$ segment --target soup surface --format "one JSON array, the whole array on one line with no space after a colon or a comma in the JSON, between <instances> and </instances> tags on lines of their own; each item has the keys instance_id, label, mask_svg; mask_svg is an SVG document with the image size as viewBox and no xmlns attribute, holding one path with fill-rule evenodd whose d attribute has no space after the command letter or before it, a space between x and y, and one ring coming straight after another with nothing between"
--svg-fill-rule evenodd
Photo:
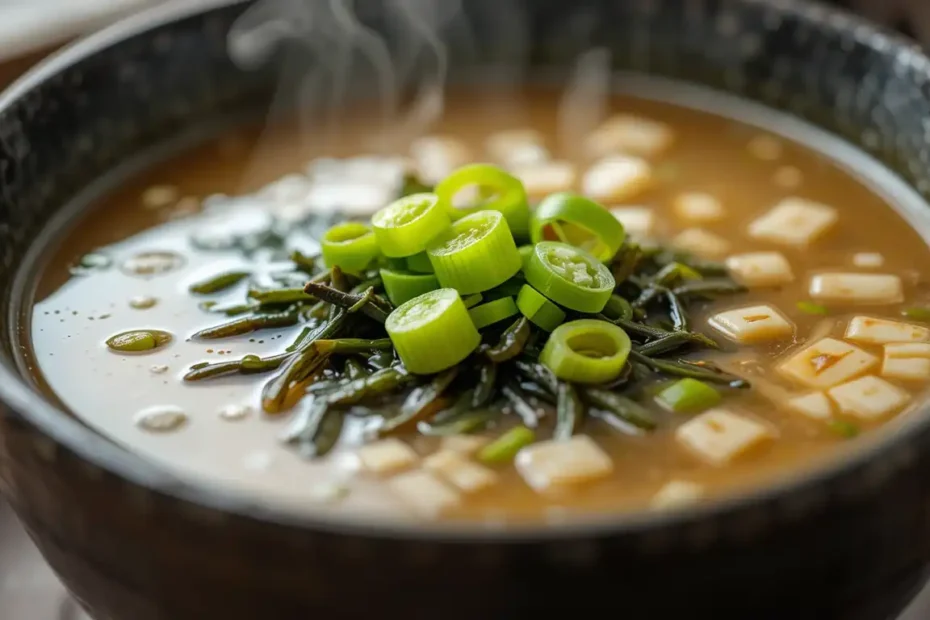
<instances>
[{"instance_id":1,"label":"soup surface","mask_svg":"<svg viewBox=\"0 0 930 620\"><path fill-rule=\"evenodd\" d=\"M31 366L39 382L86 423L125 447L187 476L304 510L381 516L462 519L492 524L562 520L591 513L668 508L757 487L786 472L812 466L916 405L930 376L927 281L930 258L924 240L879 194L821 153L756 127L675 104L619 97L604 121L573 135L559 125L556 97L534 92L515 117L460 97L435 132L388 156L361 157L375 128L361 116L325 151L286 132L230 136L171 160L118 190L68 232L43 270L30 320ZM469 161L493 161L523 179L531 204L554 192L573 190L595 197L625 226L627 238L618 257L642 247L645 257L616 291L634 306L633 354L621 377L606 386L574 386L582 405L567 428L554 395L516 370L514 360L500 363L492 396L478 418L468 405L451 414L471 365L395 433L383 430L417 379L396 392L343 396L317 427L301 426L325 396L300 395L341 372L361 377L395 361L376 347L330 358L321 373L291 389L280 411L267 411L261 392L279 373L258 360L285 353L306 329L324 324L333 311L304 301L299 290L321 264L295 266L290 253L316 257L322 232L344 215L365 220L410 187L411 172L426 187ZM662 331L709 335L720 351L669 341L655 345ZM194 334L232 320L260 329L219 339ZM527 360L533 361L546 341L547 332L528 324ZM506 319L481 330L491 348L520 315L505 315ZM434 339L437 350L454 347L452 332ZM675 383L693 373L715 375L711 381ZM686 305L687 317L674 318L672 296ZM517 444L481 450L504 434ZM385 338L373 323L361 337ZM688 255L657 254L656 243ZM486 349L469 358L486 367ZM232 375L200 376L231 366ZM669 374L649 359L675 365ZM294 294L298 304L273 302ZM708 262L726 263L728 274ZM628 400L603 402L612 394Z\"/></svg>"}]
</instances>

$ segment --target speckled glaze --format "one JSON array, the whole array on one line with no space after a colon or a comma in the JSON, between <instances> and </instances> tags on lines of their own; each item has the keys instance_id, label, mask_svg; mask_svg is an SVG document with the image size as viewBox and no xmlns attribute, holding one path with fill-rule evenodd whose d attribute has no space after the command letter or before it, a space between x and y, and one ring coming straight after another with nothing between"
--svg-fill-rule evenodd
<instances>
[{"instance_id":1,"label":"speckled glaze","mask_svg":"<svg viewBox=\"0 0 930 620\"><path fill-rule=\"evenodd\" d=\"M301 518L176 479L100 437L60 411L23 380L13 361L15 311L7 307L0 322L0 486L55 570L98 620L294 619L393 616L412 618L530 618L546 612L619 615L625 618L882 619L900 608L922 578L930 553L930 420L921 414L840 465L736 499L669 516L639 515L509 534L435 526L383 526ZM914 46L833 9L791 1L733 0L592 0L573 2L540 1L529 4L532 63L563 66L582 51L598 45L611 49L616 67L691 79L790 111L849 139L894 169L928 199L930 190L930 61ZM64 204L119 163L220 115L259 110L269 102L275 71L241 72L226 59L226 33L249 2L216 0L193 10L188 3L156 10L67 50L0 96L0 290L7 305L17 289L16 270L40 230ZM377 1L359 2L368 25L379 29Z\"/></svg>"}]
</instances>

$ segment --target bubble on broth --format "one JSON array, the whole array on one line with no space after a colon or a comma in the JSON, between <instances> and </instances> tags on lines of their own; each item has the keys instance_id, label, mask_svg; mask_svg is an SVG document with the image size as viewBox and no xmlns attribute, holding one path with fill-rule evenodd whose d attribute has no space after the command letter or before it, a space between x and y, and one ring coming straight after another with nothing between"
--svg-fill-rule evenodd
<instances>
[{"instance_id":1,"label":"bubble on broth","mask_svg":"<svg viewBox=\"0 0 930 620\"><path fill-rule=\"evenodd\" d=\"M84 255L73 264L69 269L71 275L78 276L89 275L93 273L109 269L112 265L112 259L105 254L98 252L91 252Z\"/></svg>"},{"instance_id":2,"label":"bubble on broth","mask_svg":"<svg viewBox=\"0 0 930 620\"><path fill-rule=\"evenodd\" d=\"M178 430L188 422L188 416L183 410L177 407L169 406L155 406L140 411L136 416L135 421L137 426L143 430L154 433L165 433Z\"/></svg>"},{"instance_id":3,"label":"bubble on broth","mask_svg":"<svg viewBox=\"0 0 930 620\"><path fill-rule=\"evenodd\" d=\"M128 303L131 308L139 310L143 310L150 309L157 305L158 301L156 297L144 295L140 295L131 298Z\"/></svg>"},{"instance_id":4,"label":"bubble on broth","mask_svg":"<svg viewBox=\"0 0 930 620\"><path fill-rule=\"evenodd\" d=\"M141 198L143 206L148 209L159 209L171 206L178 201L180 197L180 193L177 187L170 185L158 185L147 188L143 193Z\"/></svg>"},{"instance_id":5,"label":"bubble on broth","mask_svg":"<svg viewBox=\"0 0 930 620\"><path fill-rule=\"evenodd\" d=\"M166 274L177 270L184 266L185 260L183 256L176 252L166 251L150 251L139 253L124 261L121 267L122 271L128 275L140 277L149 277Z\"/></svg>"},{"instance_id":6,"label":"bubble on broth","mask_svg":"<svg viewBox=\"0 0 930 620\"><path fill-rule=\"evenodd\" d=\"M229 421L238 421L244 419L250 415L252 411L251 406L240 404L229 404L219 409L219 417L224 420Z\"/></svg>"},{"instance_id":7,"label":"bubble on broth","mask_svg":"<svg viewBox=\"0 0 930 620\"><path fill-rule=\"evenodd\" d=\"M169 370L169 366L165 365L152 365L149 369L151 373L156 374L164 374Z\"/></svg>"}]
</instances>

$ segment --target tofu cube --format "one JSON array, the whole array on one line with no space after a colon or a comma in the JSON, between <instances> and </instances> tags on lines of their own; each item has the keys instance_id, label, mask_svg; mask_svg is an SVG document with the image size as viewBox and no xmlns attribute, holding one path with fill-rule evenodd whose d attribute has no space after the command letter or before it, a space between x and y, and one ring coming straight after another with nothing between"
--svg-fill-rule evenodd
<instances>
[{"instance_id":1,"label":"tofu cube","mask_svg":"<svg viewBox=\"0 0 930 620\"><path fill-rule=\"evenodd\" d=\"M764 424L724 409L713 409L687 421L676 430L676 440L699 457L712 465L724 465L752 449L774 438L774 431Z\"/></svg>"},{"instance_id":2,"label":"tofu cube","mask_svg":"<svg viewBox=\"0 0 930 620\"><path fill-rule=\"evenodd\" d=\"M687 481L672 480L664 485L653 497L650 504L651 508L657 510L666 510L693 504L700 500L703 496L704 490L701 485L693 482Z\"/></svg>"},{"instance_id":3,"label":"tofu cube","mask_svg":"<svg viewBox=\"0 0 930 620\"><path fill-rule=\"evenodd\" d=\"M786 258L781 252L757 252L734 255L727 259L726 264L732 276L742 284L748 287L768 287L786 284L794 280L794 276L791 266Z\"/></svg>"},{"instance_id":4,"label":"tofu cube","mask_svg":"<svg viewBox=\"0 0 930 620\"><path fill-rule=\"evenodd\" d=\"M903 322L864 316L857 316L850 320L845 333L845 339L858 343L875 344L918 342L925 342L930 341L930 329L923 327Z\"/></svg>"},{"instance_id":5,"label":"tofu cube","mask_svg":"<svg viewBox=\"0 0 930 620\"><path fill-rule=\"evenodd\" d=\"M831 419L833 415L833 404L824 392L817 391L791 398L787 402L787 406L791 411L802 414L809 418L820 421L826 421Z\"/></svg>"},{"instance_id":6,"label":"tofu cube","mask_svg":"<svg viewBox=\"0 0 930 620\"><path fill-rule=\"evenodd\" d=\"M786 338L791 337L794 331L793 324L780 313L776 308L766 305L755 306L740 308L719 313L709 318L708 323L728 338L740 344L749 344Z\"/></svg>"},{"instance_id":7,"label":"tofu cube","mask_svg":"<svg viewBox=\"0 0 930 620\"><path fill-rule=\"evenodd\" d=\"M674 133L669 125L638 116L624 114L611 117L590 134L585 141L585 150L590 156L599 157L616 153L625 153L647 157L657 156L668 149L674 141Z\"/></svg>"},{"instance_id":8,"label":"tofu cube","mask_svg":"<svg viewBox=\"0 0 930 620\"><path fill-rule=\"evenodd\" d=\"M511 173L522 181L529 197L533 199L540 199L550 194L571 190L576 185L576 171L574 165L566 161L547 161L533 164L523 164L511 167Z\"/></svg>"},{"instance_id":9,"label":"tofu cube","mask_svg":"<svg viewBox=\"0 0 930 620\"><path fill-rule=\"evenodd\" d=\"M411 146L410 153L419 174L421 181L430 185L434 185L446 177L454 170L470 162L472 158L470 151L466 145L457 139L446 136L426 136L415 141Z\"/></svg>"},{"instance_id":10,"label":"tofu cube","mask_svg":"<svg viewBox=\"0 0 930 620\"><path fill-rule=\"evenodd\" d=\"M416 470L395 476L387 481L388 488L402 502L422 517L433 518L439 515L444 511L459 504L461 499L458 493L430 472L421 470Z\"/></svg>"},{"instance_id":11,"label":"tofu cube","mask_svg":"<svg viewBox=\"0 0 930 620\"><path fill-rule=\"evenodd\" d=\"M418 460L418 455L409 445L398 439L390 438L368 444L360 448L357 452L358 459L365 470L378 474L383 474L407 468L415 464Z\"/></svg>"},{"instance_id":12,"label":"tofu cube","mask_svg":"<svg viewBox=\"0 0 930 620\"><path fill-rule=\"evenodd\" d=\"M465 456L459 452L444 450L436 453L426 458L423 463L424 468L436 474L465 493L471 493L479 491L495 484L498 480L497 474L492 470L471 461Z\"/></svg>"},{"instance_id":13,"label":"tofu cube","mask_svg":"<svg viewBox=\"0 0 930 620\"><path fill-rule=\"evenodd\" d=\"M721 202L711 194L700 192L688 192L678 195L673 202L673 208L676 215L682 219L699 223L715 222L720 220L727 214Z\"/></svg>"},{"instance_id":14,"label":"tofu cube","mask_svg":"<svg viewBox=\"0 0 930 620\"><path fill-rule=\"evenodd\" d=\"M884 348L884 356L881 374L885 378L907 381L923 381L930 380L930 343L903 343L899 344L887 344Z\"/></svg>"},{"instance_id":15,"label":"tofu cube","mask_svg":"<svg viewBox=\"0 0 930 620\"><path fill-rule=\"evenodd\" d=\"M903 302L903 287L901 279L897 275L877 274L843 273L824 273L813 276L810 281L809 294L813 299L838 303L847 303L877 305L888 305Z\"/></svg>"},{"instance_id":16,"label":"tofu cube","mask_svg":"<svg viewBox=\"0 0 930 620\"><path fill-rule=\"evenodd\" d=\"M754 238L787 245L800 246L807 245L828 231L838 221L838 213L834 208L818 203L798 198L786 198L764 215L753 221L748 228L749 235Z\"/></svg>"},{"instance_id":17,"label":"tofu cube","mask_svg":"<svg viewBox=\"0 0 930 620\"><path fill-rule=\"evenodd\" d=\"M876 420L898 411L908 403L911 397L907 392L874 375L868 375L834 387L828 391L829 396L835 401L843 413L851 415L867 420Z\"/></svg>"},{"instance_id":18,"label":"tofu cube","mask_svg":"<svg viewBox=\"0 0 930 620\"><path fill-rule=\"evenodd\" d=\"M476 452L488 442L487 438L477 435L450 435L442 438L441 443L441 450L453 451L465 454L472 454Z\"/></svg>"},{"instance_id":19,"label":"tofu cube","mask_svg":"<svg viewBox=\"0 0 930 620\"><path fill-rule=\"evenodd\" d=\"M485 149L493 160L506 166L529 165L540 163L549 159L549 153L545 147L543 135L534 129L514 129L499 132L489 136L485 142Z\"/></svg>"},{"instance_id":20,"label":"tofu cube","mask_svg":"<svg viewBox=\"0 0 930 620\"><path fill-rule=\"evenodd\" d=\"M517 455L515 462L516 468L529 486L538 491L544 491L582 483L608 476L613 470L613 464L610 458L589 436L578 435L564 441L552 440L536 443L522 449Z\"/></svg>"},{"instance_id":21,"label":"tofu cube","mask_svg":"<svg viewBox=\"0 0 930 620\"><path fill-rule=\"evenodd\" d=\"M881 268L884 264L884 258L882 254L873 252L861 252L853 255L852 262L854 266L862 268Z\"/></svg>"},{"instance_id":22,"label":"tofu cube","mask_svg":"<svg viewBox=\"0 0 930 620\"><path fill-rule=\"evenodd\" d=\"M726 254L729 250L730 246L729 242L725 239L707 231L699 228L690 228L679 233L672 241L672 245L679 250L690 253L703 258L717 258Z\"/></svg>"},{"instance_id":23,"label":"tofu cube","mask_svg":"<svg viewBox=\"0 0 930 620\"><path fill-rule=\"evenodd\" d=\"M651 166L644 160L639 158L620 155L615 155L602 159L594 164L587 170L582 179L582 192L593 199L606 202L613 201L623 201L637 197L651 187L653 183L653 174Z\"/></svg>"},{"instance_id":24,"label":"tofu cube","mask_svg":"<svg viewBox=\"0 0 930 620\"><path fill-rule=\"evenodd\" d=\"M636 207L615 207L610 210L613 215L623 226L628 235L636 239L640 239L652 235L655 225L655 216L652 208L634 206Z\"/></svg>"},{"instance_id":25,"label":"tofu cube","mask_svg":"<svg viewBox=\"0 0 930 620\"><path fill-rule=\"evenodd\" d=\"M833 338L824 338L813 343L777 366L777 370L786 377L801 384L817 389L826 389L864 374L878 363L878 358L849 343Z\"/></svg>"}]
</instances>

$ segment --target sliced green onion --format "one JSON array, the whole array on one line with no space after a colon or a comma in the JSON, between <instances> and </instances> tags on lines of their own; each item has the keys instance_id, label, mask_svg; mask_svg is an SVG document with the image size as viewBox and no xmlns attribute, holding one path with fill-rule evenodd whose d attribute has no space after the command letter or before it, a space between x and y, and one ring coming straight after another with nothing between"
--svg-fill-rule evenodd
<instances>
[{"instance_id":1,"label":"sliced green onion","mask_svg":"<svg viewBox=\"0 0 930 620\"><path fill-rule=\"evenodd\" d=\"M409 257L424 251L428 243L435 237L449 227L450 221L448 214L435 194L421 193L404 197L379 210L371 219L375 238L381 251L386 257L393 258Z\"/></svg>"},{"instance_id":2,"label":"sliced green onion","mask_svg":"<svg viewBox=\"0 0 930 620\"><path fill-rule=\"evenodd\" d=\"M518 295L516 304L521 313L531 322L541 328L550 332L563 323L566 317L565 312L529 285L523 285Z\"/></svg>"},{"instance_id":3,"label":"sliced green onion","mask_svg":"<svg viewBox=\"0 0 930 620\"><path fill-rule=\"evenodd\" d=\"M464 304L466 308L470 309L480 304L483 300L483 295L480 293L476 293L462 298Z\"/></svg>"},{"instance_id":4,"label":"sliced green onion","mask_svg":"<svg viewBox=\"0 0 930 620\"><path fill-rule=\"evenodd\" d=\"M578 194L566 192L549 195L537 207L531 221L530 230L531 240L535 243L545 240L557 240L584 249L600 261L607 262L617 253L625 238L625 232L621 223L602 205Z\"/></svg>"},{"instance_id":5,"label":"sliced green onion","mask_svg":"<svg viewBox=\"0 0 930 620\"><path fill-rule=\"evenodd\" d=\"M917 321L930 323L930 308L917 306L918 307L910 307L902 310L902 315L906 318Z\"/></svg>"},{"instance_id":6,"label":"sliced green onion","mask_svg":"<svg viewBox=\"0 0 930 620\"><path fill-rule=\"evenodd\" d=\"M611 320L623 320L630 321L633 317L633 309L629 301L618 295L614 294L610 298L601 313Z\"/></svg>"},{"instance_id":7,"label":"sliced green onion","mask_svg":"<svg viewBox=\"0 0 930 620\"><path fill-rule=\"evenodd\" d=\"M451 227L429 244L428 253L436 275L442 286L456 289L463 295L486 291L503 283L520 271L522 262L506 220L498 211L481 211L467 216L453 223Z\"/></svg>"},{"instance_id":8,"label":"sliced green onion","mask_svg":"<svg viewBox=\"0 0 930 620\"><path fill-rule=\"evenodd\" d=\"M620 327L604 321L592 319L584 319L566 323L556 328L550 336L540 355L539 361L553 372L560 379L578 383L595 384L608 382L620 376L625 365L631 349L631 342L628 336Z\"/></svg>"},{"instance_id":9,"label":"sliced green onion","mask_svg":"<svg viewBox=\"0 0 930 620\"><path fill-rule=\"evenodd\" d=\"M434 374L458 364L474 351L480 343L481 337L470 318L468 312L457 291L448 287L426 293L408 301L394 310L386 320L385 328L393 343L395 350L408 371L415 374Z\"/></svg>"},{"instance_id":10,"label":"sliced green onion","mask_svg":"<svg viewBox=\"0 0 930 620\"><path fill-rule=\"evenodd\" d=\"M518 276L510 279L502 284L490 290L485 293L485 298L489 300L497 299L503 297L516 297L518 294L524 283L523 279L518 273Z\"/></svg>"},{"instance_id":11,"label":"sliced green onion","mask_svg":"<svg viewBox=\"0 0 930 620\"><path fill-rule=\"evenodd\" d=\"M676 413L696 413L710 408L718 404L722 399L721 393L704 382L691 378L683 378L666 387L656 395L656 401L665 408Z\"/></svg>"},{"instance_id":12,"label":"sliced green onion","mask_svg":"<svg viewBox=\"0 0 930 620\"><path fill-rule=\"evenodd\" d=\"M533 245L522 245L518 247L518 251L524 264L525 264L531 255L533 251Z\"/></svg>"},{"instance_id":13,"label":"sliced green onion","mask_svg":"<svg viewBox=\"0 0 930 620\"><path fill-rule=\"evenodd\" d=\"M829 429L835 434L843 438L855 438L860 432L859 426L843 420L832 420L828 425Z\"/></svg>"},{"instance_id":14,"label":"sliced green onion","mask_svg":"<svg viewBox=\"0 0 930 620\"><path fill-rule=\"evenodd\" d=\"M430 274L435 273L426 251L405 258L406 264L406 269L415 273L425 273Z\"/></svg>"},{"instance_id":15,"label":"sliced green onion","mask_svg":"<svg viewBox=\"0 0 930 620\"><path fill-rule=\"evenodd\" d=\"M796 307L802 312L813 315L826 315L829 313L829 309L825 306L814 302L806 301L800 301L796 303Z\"/></svg>"},{"instance_id":16,"label":"sliced green onion","mask_svg":"<svg viewBox=\"0 0 930 620\"><path fill-rule=\"evenodd\" d=\"M515 236L527 236L529 229L530 214L526 192L521 181L499 167L488 164L472 164L455 170L435 187L435 192L449 209L452 218L456 219L479 211L492 210L502 213ZM476 188L483 201L476 205L457 207L456 199L459 192L469 188Z\"/></svg>"},{"instance_id":17,"label":"sliced green onion","mask_svg":"<svg viewBox=\"0 0 930 620\"><path fill-rule=\"evenodd\" d=\"M438 281L434 275L409 273L388 269L381 269L380 273L386 294L392 303L397 306L423 294L440 288Z\"/></svg>"},{"instance_id":18,"label":"sliced green onion","mask_svg":"<svg viewBox=\"0 0 930 620\"><path fill-rule=\"evenodd\" d=\"M559 305L584 313L599 313L609 301L615 287L615 282L610 270L593 256L583 250L561 242L541 242L536 244L524 270L527 282L538 291Z\"/></svg>"},{"instance_id":19,"label":"sliced green onion","mask_svg":"<svg viewBox=\"0 0 930 620\"><path fill-rule=\"evenodd\" d=\"M523 426L516 426L482 448L477 455L478 460L488 464L508 462L514 459L518 452L535 441L535 433L530 429Z\"/></svg>"},{"instance_id":20,"label":"sliced green onion","mask_svg":"<svg viewBox=\"0 0 930 620\"><path fill-rule=\"evenodd\" d=\"M334 226L327 230L321 241L321 251L326 266L331 267L337 266L347 273L358 273L366 269L379 255L378 245L370 227L358 222L345 222Z\"/></svg>"},{"instance_id":21,"label":"sliced green onion","mask_svg":"<svg viewBox=\"0 0 930 620\"><path fill-rule=\"evenodd\" d=\"M472 308L469 313L475 326L478 330L513 316L520 313L512 297L504 297Z\"/></svg>"}]
</instances>

